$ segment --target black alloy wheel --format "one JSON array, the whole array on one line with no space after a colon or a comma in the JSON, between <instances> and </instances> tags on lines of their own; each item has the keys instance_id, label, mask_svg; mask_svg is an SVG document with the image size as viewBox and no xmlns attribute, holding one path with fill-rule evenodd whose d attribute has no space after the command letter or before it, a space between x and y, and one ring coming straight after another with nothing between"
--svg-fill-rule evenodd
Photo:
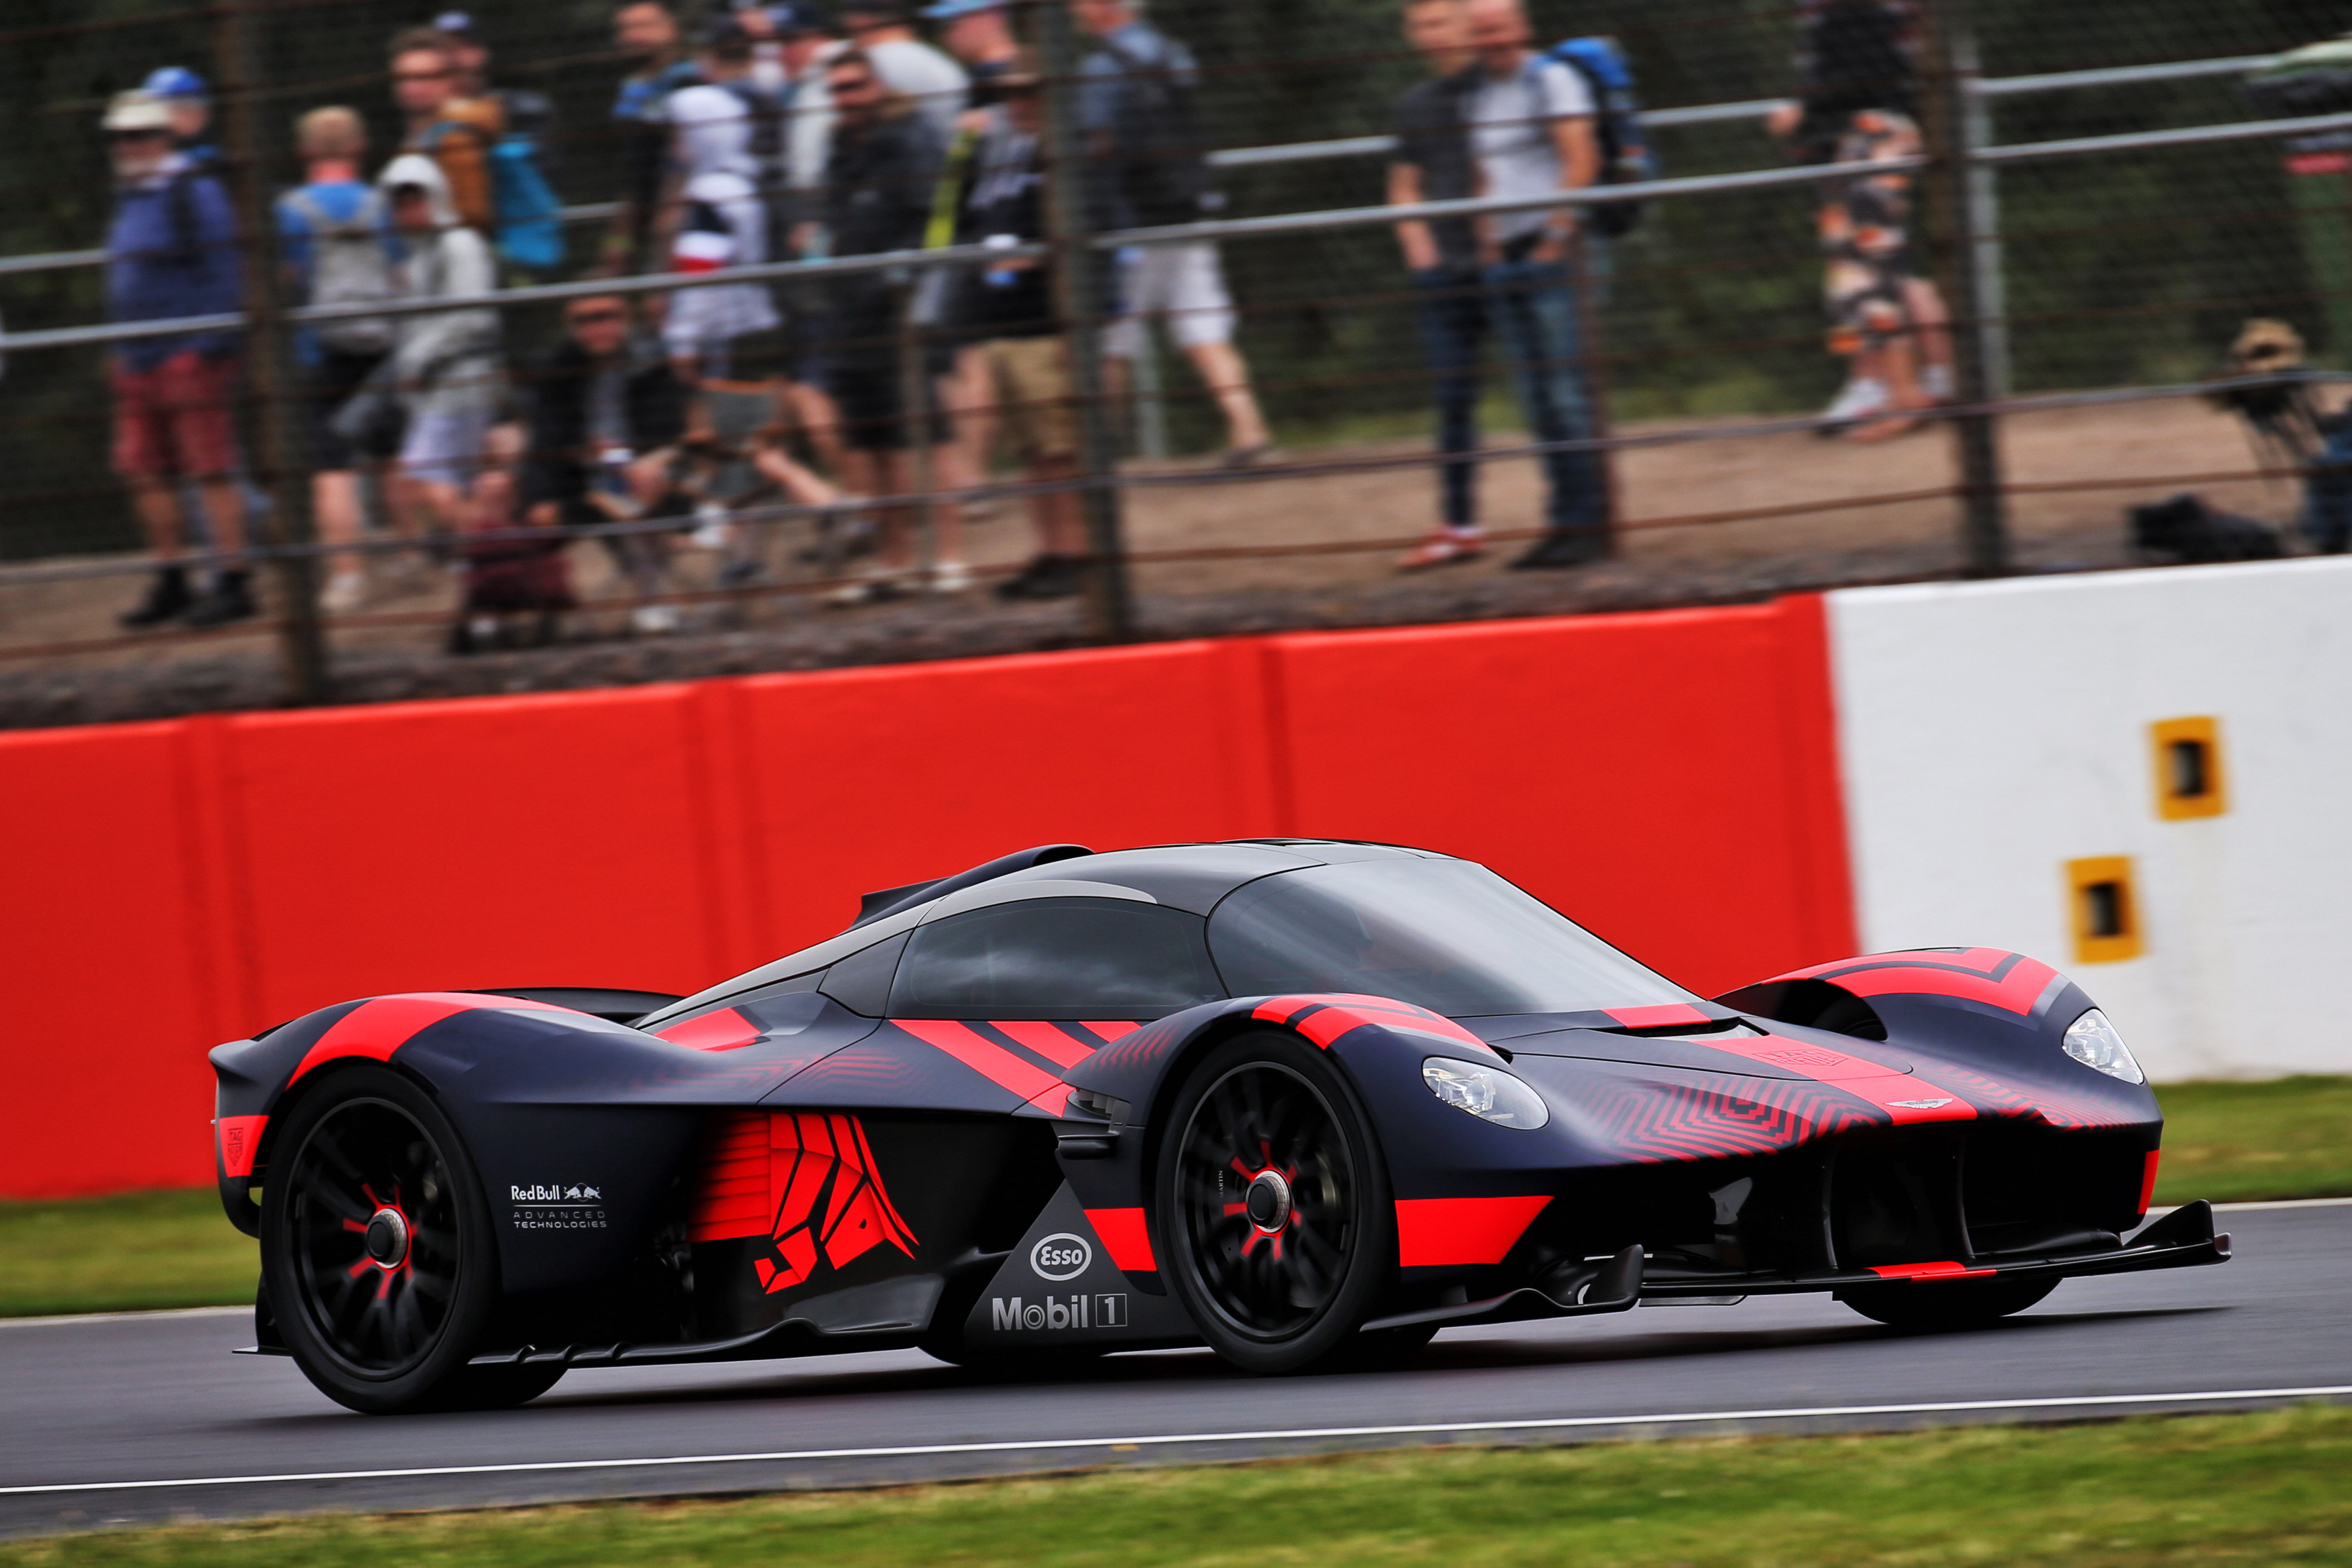
<instances>
[{"instance_id":1,"label":"black alloy wheel","mask_svg":"<svg viewBox=\"0 0 2352 1568\"><path fill-rule=\"evenodd\" d=\"M454 1129L428 1096L399 1072L370 1065L340 1069L297 1105L278 1140L264 1184L263 1260L267 1289L286 1345L316 1387L347 1407L373 1414L515 1404L537 1395L562 1376L562 1366L469 1367L499 1294L497 1260L487 1203Z\"/></svg>"},{"instance_id":2,"label":"black alloy wheel","mask_svg":"<svg viewBox=\"0 0 2352 1568\"><path fill-rule=\"evenodd\" d=\"M2056 1279L2015 1280L1994 1279L1912 1280L1853 1288L1837 1293L1836 1299L1862 1315L1897 1328L1926 1331L1951 1331L1984 1326L2038 1303L2056 1288Z\"/></svg>"},{"instance_id":3,"label":"black alloy wheel","mask_svg":"<svg viewBox=\"0 0 2352 1568\"><path fill-rule=\"evenodd\" d=\"M1393 1273L1393 1207L1384 1163L1354 1089L1323 1053L1289 1034L1261 1030L1226 1042L1197 1065L1175 1101L1159 1158L1158 1226L1170 1282L1213 1349L1244 1371L1278 1373L1350 1364L1360 1328Z\"/></svg>"}]
</instances>

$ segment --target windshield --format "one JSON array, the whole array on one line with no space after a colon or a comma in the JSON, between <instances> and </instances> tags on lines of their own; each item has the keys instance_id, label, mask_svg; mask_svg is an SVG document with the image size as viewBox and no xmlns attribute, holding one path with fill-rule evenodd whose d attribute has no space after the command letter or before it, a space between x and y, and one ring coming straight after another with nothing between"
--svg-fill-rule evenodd
<instances>
[{"instance_id":1,"label":"windshield","mask_svg":"<svg viewBox=\"0 0 2352 1568\"><path fill-rule=\"evenodd\" d=\"M1701 1000L1597 938L1483 867L1452 860L1377 860L1301 869L1264 878L1239 889L1215 908L1207 930L1213 956L1232 994L1355 993L1393 997L1452 1016L1583 1011Z\"/></svg>"}]
</instances>

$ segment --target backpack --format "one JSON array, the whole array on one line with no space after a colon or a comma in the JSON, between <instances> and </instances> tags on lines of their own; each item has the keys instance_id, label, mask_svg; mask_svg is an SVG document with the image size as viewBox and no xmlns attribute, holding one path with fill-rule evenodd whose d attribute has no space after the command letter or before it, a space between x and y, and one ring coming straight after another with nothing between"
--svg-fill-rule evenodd
<instances>
[{"instance_id":1,"label":"backpack","mask_svg":"<svg viewBox=\"0 0 2352 1568\"><path fill-rule=\"evenodd\" d=\"M283 205L301 216L309 229L311 256L309 305L348 305L387 301L397 296L383 243L385 204L381 193L370 188L350 219L336 221L307 189L297 189L282 198ZM320 323L313 329L320 342L330 350L351 354L377 354L391 349L394 335L389 320L380 317L359 317Z\"/></svg>"},{"instance_id":2,"label":"backpack","mask_svg":"<svg viewBox=\"0 0 2352 1568\"><path fill-rule=\"evenodd\" d=\"M419 142L417 150L431 156L446 135L463 132L484 140L491 184L493 242L499 256L513 265L531 270L547 270L561 265L565 250L560 200L540 168L540 145L536 134L509 128L494 137L486 136L481 127L463 121L446 121L431 128Z\"/></svg>"},{"instance_id":3,"label":"backpack","mask_svg":"<svg viewBox=\"0 0 2352 1568\"><path fill-rule=\"evenodd\" d=\"M1635 82L1630 61L1613 37L1595 36L1567 39L1540 58L1567 65L1582 78L1597 107L1596 132L1601 164L1598 184L1633 184L1658 178L1659 163L1643 128ZM1599 204L1589 208L1589 220L1596 233L1614 238L1631 232L1640 222L1643 203L1633 201Z\"/></svg>"},{"instance_id":4,"label":"backpack","mask_svg":"<svg viewBox=\"0 0 2352 1568\"><path fill-rule=\"evenodd\" d=\"M1118 186L1139 223L1150 226L1193 222L1222 205L1206 159L1208 142L1199 106L1197 82L1164 63L1148 62L1105 39L1100 47L1120 67L1117 107L1110 136Z\"/></svg>"}]
</instances>

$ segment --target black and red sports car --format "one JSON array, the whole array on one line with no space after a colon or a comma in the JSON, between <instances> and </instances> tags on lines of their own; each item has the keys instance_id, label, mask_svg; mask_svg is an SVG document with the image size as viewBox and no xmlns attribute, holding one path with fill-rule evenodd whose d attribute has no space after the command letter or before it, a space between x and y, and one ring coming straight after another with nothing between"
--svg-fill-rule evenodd
<instances>
[{"instance_id":1,"label":"black and red sports car","mask_svg":"<svg viewBox=\"0 0 2352 1568\"><path fill-rule=\"evenodd\" d=\"M686 998L583 988L388 995L332 1006L218 1049L217 1163L229 1217L262 1243L257 1350L291 1355L323 1393L361 1411L509 1404L537 1395L571 1367L734 1360L911 1345L954 1362L1007 1363L1202 1342L1239 1367L1268 1373L1393 1361L1447 1326L1623 1310L1642 1300L1822 1290L1889 1324L1956 1327L2021 1310L2069 1276L2221 1262L2229 1249L2201 1202L2144 1226L2162 1125L2155 1096L2110 1023L2070 981L2030 957L1944 948L1859 958L1782 975L1710 1002L1678 987L1479 865L1407 847L1284 838L1094 853L1071 844L1030 849L937 881L874 893L846 932Z\"/></svg>"}]
</instances>

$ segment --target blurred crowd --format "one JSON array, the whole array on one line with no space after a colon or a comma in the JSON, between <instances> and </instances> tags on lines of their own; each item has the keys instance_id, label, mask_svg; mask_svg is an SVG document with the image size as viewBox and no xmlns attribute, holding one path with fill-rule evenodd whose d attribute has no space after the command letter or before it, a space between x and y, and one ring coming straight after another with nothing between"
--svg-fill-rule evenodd
<instances>
[{"instance_id":1,"label":"blurred crowd","mask_svg":"<svg viewBox=\"0 0 2352 1568\"><path fill-rule=\"evenodd\" d=\"M573 598L566 545L593 523L634 593L638 632L675 629L673 557L682 540L719 553L719 586L762 582L772 537L740 514L783 500L819 519L808 550L841 605L973 589L961 542L965 506L1011 470L1035 531L1030 563L992 590L1013 599L1077 594L1088 552L1076 489L1083 445L1066 326L1079 289L1039 252L1053 209L1045 72L1009 1L748 1L695 18L659 0L613 6L621 184L613 217L589 246L564 224L556 114L544 94L501 83L490 40L467 14L449 12L388 39L385 69L402 128L396 146L373 146L359 107L316 107L293 126L303 182L276 198L276 251L286 300L338 310L298 334L313 514L329 555L322 607L352 612L382 588L368 574L451 567L466 584L452 647L548 631ZM1488 339L1498 350L1548 479L1541 532L1513 566L1570 569L1610 553L1612 507L1584 357L1595 312L1606 310L1611 247L1640 220L1639 202L1595 200L1590 189L1654 175L1630 61L1610 38L1538 39L1519 0L1402 0L1402 33L1428 72L1396 101L1388 198L1400 205L1486 197L1500 210L1398 222L1433 392L1441 464L1433 531L1398 566L1420 572L1484 553L1472 453ZM111 355L115 459L159 566L125 626L217 626L257 613L239 553L257 506L236 416L244 348L236 332L133 340ZM110 102L103 120L116 184L107 291L113 320L157 321L239 310L241 237L197 74L168 66ZM1090 232L1158 228L1222 215L1197 61L1128 0L1068 0L1079 39L1070 189ZM1911 260L1908 174L1892 170L1832 187L1820 215L1832 347L1853 364L1832 416L1858 439L1899 435L1951 390L1943 307ZM1156 325L1190 363L1223 417L1224 464L1247 468L1272 454L1216 243L1190 238L1126 247L1083 283L1108 302L1101 378L1116 407ZM1798 16L1800 99L1774 112L1768 129L1797 159L1868 163L1916 152L1915 24L1897 0L1806 0ZM1003 252L972 265L769 275L650 291L637 279L954 246ZM482 297L504 287L609 278L614 292L567 297L553 342L533 344ZM417 549L373 556L357 551L372 513ZM201 575L183 564L193 535L230 563Z\"/></svg>"}]
</instances>

